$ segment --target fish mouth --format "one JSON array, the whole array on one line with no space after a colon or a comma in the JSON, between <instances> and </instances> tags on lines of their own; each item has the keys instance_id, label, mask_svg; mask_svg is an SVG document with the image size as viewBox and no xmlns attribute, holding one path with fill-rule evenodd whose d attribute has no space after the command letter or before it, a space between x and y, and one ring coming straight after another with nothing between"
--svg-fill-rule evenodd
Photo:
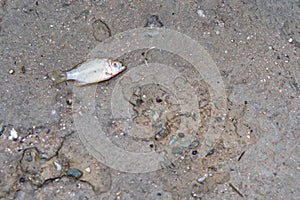
<instances>
[{"instance_id":1,"label":"fish mouth","mask_svg":"<svg viewBox=\"0 0 300 200\"><path fill-rule=\"evenodd\" d=\"M127 67L123 65L120 67L120 71L124 71Z\"/></svg>"}]
</instances>

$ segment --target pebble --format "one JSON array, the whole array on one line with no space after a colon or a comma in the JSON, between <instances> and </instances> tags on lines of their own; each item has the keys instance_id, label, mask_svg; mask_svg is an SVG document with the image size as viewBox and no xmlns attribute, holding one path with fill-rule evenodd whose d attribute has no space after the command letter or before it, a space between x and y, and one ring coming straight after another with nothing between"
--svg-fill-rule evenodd
<instances>
[{"instance_id":1,"label":"pebble","mask_svg":"<svg viewBox=\"0 0 300 200\"><path fill-rule=\"evenodd\" d=\"M137 99L136 102L136 106L140 106L143 102L143 100L141 99Z\"/></svg>"},{"instance_id":2,"label":"pebble","mask_svg":"<svg viewBox=\"0 0 300 200\"><path fill-rule=\"evenodd\" d=\"M38 134L42 132L43 131L43 127L35 127L34 125L33 130L36 130L34 131Z\"/></svg>"},{"instance_id":3,"label":"pebble","mask_svg":"<svg viewBox=\"0 0 300 200\"><path fill-rule=\"evenodd\" d=\"M172 150L172 154L182 154L182 152L183 152L181 148L177 147L173 147Z\"/></svg>"},{"instance_id":4,"label":"pebble","mask_svg":"<svg viewBox=\"0 0 300 200\"><path fill-rule=\"evenodd\" d=\"M14 141L18 139L18 135L16 130L13 128L12 129L10 132L10 136L7 138L10 140L14 140Z\"/></svg>"},{"instance_id":5,"label":"pebble","mask_svg":"<svg viewBox=\"0 0 300 200\"><path fill-rule=\"evenodd\" d=\"M206 179L208 176L207 174L203 174L205 175L197 179L198 184L199 183L203 183Z\"/></svg>"},{"instance_id":6,"label":"pebble","mask_svg":"<svg viewBox=\"0 0 300 200\"><path fill-rule=\"evenodd\" d=\"M216 122L222 122L222 118L218 116L216 117L215 118Z\"/></svg>"},{"instance_id":7,"label":"pebble","mask_svg":"<svg viewBox=\"0 0 300 200\"><path fill-rule=\"evenodd\" d=\"M67 175L75 178L80 178L82 176L82 172L79 170L74 168L70 168L67 172Z\"/></svg>"},{"instance_id":8,"label":"pebble","mask_svg":"<svg viewBox=\"0 0 300 200\"><path fill-rule=\"evenodd\" d=\"M192 192L192 196L198 198L202 198L204 195L202 193L198 193Z\"/></svg>"},{"instance_id":9,"label":"pebble","mask_svg":"<svg viewBox=\"0 0 300 200\"><path fill-rule=\"evenodd\" d=\"M212 146L213 142L212 140L208 138L207 140L206 138L205 144L210 147Z\"/></svg>"},{"instance_id":10,"label":"pebble","mask_svg":"<svg viewBox=\"0 0 300 200\"><path fill-rule=\"evenodd\" d=\"M91 171L90 167L88 167L84 170L89 173L91 172Z\"/></svg>"},{"instance_id":11,"label":"pebble","mask_svg":"<svg viewBox=\"0 0 300 200\"><path fill-rule=\"evenodd\" d=\"M33 158L29 155L27 156L26 156L25 160L28 162L32 162L33 160Z\"/></svg>"},{"instance_id":12,"label":"pebble","mask_svg":"<svg viewBox=\"0 0 300 200\"><path fill-rule=\"evenodd\" d=\"M180 132L178 133L178 137L183 138L185 136L184 133Z\"/></svg>"},{"instance_id":13,"label":"pebble","mask_svg":"<svg viewBox=\"0 0 300 200\"><path fill-rule=\"evenodd\" d=\"M197 14L201 17L205 17L204 10L199 9L198 11L197 9Z\"/></svg>"},{"instance_id":14,"label":"pebble","mask_svg":"<svg viewBox=\"0 0 300 200\"><path fill-rule=\"evenodd\" d=\"M164 25L160 19L161 18L157 15L151 15L147 18L147 22L145 26L146 27L152 27L150 28L155 27L163 27Z\"/></svg>"},{"instance_id":15,"label":"pebble","mask_svg":"<svg viewBox=\"0 0 300 200\"><path fill-rule=\"evenodd\" d=\"M214 149L212 149L208 151L206 155L206 157L211 155L214 154Z\"/></svg>"},{"instance_id":16,"label":"pebble","mask_svg":"<svg viewBox=\"0 0 300 200\"><path fill-rule=\"evenodd\" d=\"M161 103L163 100L159 98L156 98L156 102L159 103Z\"/></svg>"},{"instance_id":17,"label":"pebble","mask_svg":"<svg viewBox=\"0 0 300 200\"><path fill-rule=\"evenodd\" d=\"M153 116L153 120L156 121L157 121L158 117L159 119L159 115L156 111Z\"/></svg>"},{"instance_id":18,"label":"pebble","mask_svg":"<svg viewBox=\"0 0 300 200\"><path fill-rule=\"evenodd\" d=\"M158 140L159 140L166 137L167 135L167 130L165 128L161 129L155 136L155 139Z\"/></svg>"},{"instance_id":19,"label":"pebble","mask_svg":"<svg viewBox=\"0 0 300 200\"><path fill-rule=\"evenodd\" d=\"M169 144L170 145L174 144L177 140L177 137L173 135L172 135L170 139Z\"/></svg>"},{"instance_id":20,"label":"pebble","mask_svg":"<svg viewBox=\"0 0 300 200\"><path fill-rule=\"evenodd\" d=\"M3 134L6 129L7 126L5 125L3 125L0 131L0 136Z\"/></svg>"},{"instance_id":21,"label":"pebble","mask_svg":"<svg viewBox=\"0 0 300 200\"><path fill-rule=\"evenodd\" d=\"M71 99L67 99L66 101L67 105L71 106L72 104L72 100Z\"/></svg>"},{"instance_id":22,"label":"pebble","mask_svg":"<svg viewBox=\"0 0 300 200\"><path fill-rule=\"evenodd\" d=\"M200 143L198 140L196 140L192 142L190 146L194 148L198 147Z\"/></svg>"},{"instance_id":23,"label":"pebble","mask_svg":"<svg viewBox=\"0 0 300 200\"><path fill-rule=\"evenodd\" d=\"M14 74L16 72L12 69L10 69L9 72L9 74Z\"/></svg>"},{"instance_id":24,"label":"pebble","mask_svg":"<svg viewBox=\"0 0 300 200\"><path fill-rule=\"evenodd\" d=\"M22 178L19 178L19 182L25 182L25 178L24 177L20 177Z\"/></svg>"},{"instance_id":25,"label":"pebble","mask_svg":"<svg viewBox=\"0 0 300 200\"><path fill-rule=\"evenodd\" d=\"M189 140L185 141L180 145L185 148L186 148L190 146L191 145L191 141Z\"/></svg>"},{"instance_id":26,"label":"pebble","mask_svg":"<svg viewBox=\"0 0 300 200\"><path fill-rule=\"evenodd\" d=\"M56 168L57 171L61 171L62 169L61 165L59 163L55 162L54 163L54 164Z\"/></svg>"}]
</instances>

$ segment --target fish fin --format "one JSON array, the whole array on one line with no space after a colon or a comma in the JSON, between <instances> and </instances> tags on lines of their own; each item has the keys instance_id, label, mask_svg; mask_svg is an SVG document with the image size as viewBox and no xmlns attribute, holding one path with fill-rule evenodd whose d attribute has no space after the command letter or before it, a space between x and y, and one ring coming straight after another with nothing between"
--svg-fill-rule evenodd
<instances>
[{"instance_id":1,"label":"fish fin","mask_svg":"<svg viewBox=\"0 0 300 200\"><path fill-rule=\"evenodd\" d=\"M53 82L52 86L53 85L57 85L63 82L67 81L67 76L66 72L60 71L54 71L50 73L50 77Z\"/></svg>"},{"instance_id":2,"label":"fish fin","mask_svg":"<svg viewBox=\"0 0 300 200\"><path fill-rule=\"evenodd\" d=\"M82 60L77 64L75 65L71 68L66 71L70 71L78 67L82 64L86 62L87 61Z\"/></svg>"},{"instance_id":3,"label":"fish fin","mask_svg":"<svg viewBox=\"0 0 300 200\"><path fill-rule=\"evenodd\" d=\"M78 87L80 87L93 84L94 83L87 83L83 82L75 81L74 85Z\"/></svg>"}]
</instances>

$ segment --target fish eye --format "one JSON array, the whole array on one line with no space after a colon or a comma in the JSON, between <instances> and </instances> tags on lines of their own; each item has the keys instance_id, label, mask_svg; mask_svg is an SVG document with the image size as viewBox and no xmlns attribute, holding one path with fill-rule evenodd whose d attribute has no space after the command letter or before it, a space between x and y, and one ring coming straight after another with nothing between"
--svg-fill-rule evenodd
<instances>
[{"instance_id":1,"label":"fish eye","mask_svg":"<svg viewBox=\"0 0 300 200\"><path fill-rule=\"evenodd\" d=\"M112 64L114 67L118 67L118 66L117 62L113 62Z\"/></svg>"}]
</instances>

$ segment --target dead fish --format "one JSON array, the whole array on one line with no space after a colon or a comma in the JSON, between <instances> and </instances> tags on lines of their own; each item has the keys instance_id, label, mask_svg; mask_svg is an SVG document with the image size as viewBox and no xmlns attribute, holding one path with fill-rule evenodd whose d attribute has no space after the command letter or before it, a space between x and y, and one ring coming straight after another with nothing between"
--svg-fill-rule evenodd
<instances>
[{"instance_id":1,"label":"dead fish","mask_svg":"<svg viewBox=\"0 0 300 200\"><path fill-rule=\"evenodd\" d=\"M91 84L96 83L110 79L125 70L126 68L121 62L115 61L108 59L104 59L97 58L95 59L90 59L74 67L73 69L65 71L56 71L52 72L51 77L51 78L54 83L53 85L54 85L70 80L76 80L75 85L78 86L82 86Z\"/></svg>"}]
</instances>

